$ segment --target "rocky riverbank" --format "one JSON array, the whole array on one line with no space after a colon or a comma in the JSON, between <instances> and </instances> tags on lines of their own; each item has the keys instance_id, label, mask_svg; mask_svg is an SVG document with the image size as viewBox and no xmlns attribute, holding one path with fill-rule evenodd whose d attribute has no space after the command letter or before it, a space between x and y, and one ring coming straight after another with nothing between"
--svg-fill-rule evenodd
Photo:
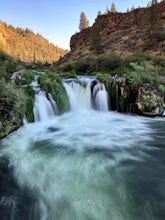
<instances>
[{"instance_id":1,"label":"rocky riverbank","mask_svg":"<svg viewBox=\"0 0 165 220\"><path fill-rule=\"evenodd\" d=\"M133 113L148 116L160 116L163 114L164 108L163 106L164 102L164 92L160 92L156 87L151 85L148 83L143 83L134 85L131 79L127 77L114 76L110 77L109 77L106 83L106 87L108 91L110 98L110 102L111 108L112 110L116 110L120 112Z\"/></svg>"}]
</instances>

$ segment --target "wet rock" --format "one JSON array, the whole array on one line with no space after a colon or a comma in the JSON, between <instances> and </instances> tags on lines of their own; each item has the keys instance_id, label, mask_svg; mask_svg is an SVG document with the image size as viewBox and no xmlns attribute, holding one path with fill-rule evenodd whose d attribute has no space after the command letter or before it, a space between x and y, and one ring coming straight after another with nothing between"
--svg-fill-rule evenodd
<instances>
[{"instance_id":1,"label":"wet rock","mask_svg":"<svg viewBox=\"0 0 165 220\"><path fill-rule=\"evenodd\" d=\"M163 114L164 109L163 105L164 101L164 94L163 92L159 92L156 87L146 83L139 85L133 85L132 80L127 77L116 76L118 75L110 77L109 78L106 87L110 97L110 100L111 110L117 110L118 112L122 112L133 113L148 116L159 116Z\"/></svg>"},{"instance_id":2,"label":"wet rock","mask_svg":"<svg viewBox=\"0 0 165 220\"><path fill-rule=\"evenodd\" d=\"M157 116L162 115L164 110L163 106L164 100L164 94L158 91L155 87L150 85L146 83L147 84L142 84L138 89L138 96L136 102L138 109L139 113L140 113L147 116Z\"/></svg>"}]
</instances>

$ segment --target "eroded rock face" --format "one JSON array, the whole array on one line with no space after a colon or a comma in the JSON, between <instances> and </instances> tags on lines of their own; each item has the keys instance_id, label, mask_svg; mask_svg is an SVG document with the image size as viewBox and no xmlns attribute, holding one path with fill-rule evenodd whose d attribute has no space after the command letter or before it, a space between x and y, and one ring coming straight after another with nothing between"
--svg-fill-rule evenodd
<instances>
[{"instance_id":1,"label":"eroded rock face","mask_svg":"<svg viewBox=\"0 0 165 220\"><path fill-rule=\"evenodd\" d=\"M130 79L126 77L121 77L116 75L116 76L109 77L109 78L106 84L106 88L109 94L110 98L110 100L111 110L115 110L121 112L132 113L139 114L147 116L159 116L163 114L163 112L164 94L160 92L155 88L157 87L151 86L152 85L146 83L139 85L133 85L131 79Z\"/></svg>"},{"instance_id":2,"label":"eroded rock face","mask_svg":"<svg viewBox=\"0 0 165 220\"><path fill-rule=\"evenodd\" d=\"M139 87L138 92L138 94L136 102L138 109L139 112L144 115L149 116L157 116L162 115L164 110L163 108L164 98L164 94L159 92L156 88L148 84L143 84Z\"/></svg>"},{"instance_id":3,"label":"eroded rock face","mask_svg":"<svg viewBox=\"0 0 165 220\"><path fill-rule=\"evenodd\" d=\"M95 51L91 50L92 44L92 34L99 21L100 28L99 35L100 33L101 50L103 54L108 53L112 51L123 57L129 56L136 51L144 52L148 53L153 52L156 54L163 55L165 50L165 1L159 3L160 7L160 17L162 24L162 32L159 41L158 39L155 43L151 42L151 37L149 29L151 25L149 22L150 8L139 8L127 13L111 13L99 15L96 19L95 23L90 27L80 32L73 35L70 40L70 46L71 50L61 61L64 63L68 63L95 53Z\"/></svg>"},{"instance_id":4,"label":"eroded rock face","mask_svg":"<svg viewBox=\"0 0 165 220\"><path fill-rule=\"evenodd\" d=\"M110 98L110 102L111 110L116 110L120 112L126 112L135 113L135 103L137 96L137 91L131 87L131 79L127 77L122 77L117 75L109 77L109 78L106 84L106 88L109 94Z\"/></svg>"}]
</instances>

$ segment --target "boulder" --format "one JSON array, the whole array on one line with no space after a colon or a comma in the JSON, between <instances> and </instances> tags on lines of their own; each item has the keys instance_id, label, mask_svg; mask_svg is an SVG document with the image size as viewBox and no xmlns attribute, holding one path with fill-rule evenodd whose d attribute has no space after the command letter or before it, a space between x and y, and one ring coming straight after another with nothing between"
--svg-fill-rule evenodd
<instances>
[{"instance_id":1,"label":"boulder","mask_svg":"<svg viewBox=\"0 0 165 220\"><path fill-rule=\"evenodd\" d=\"M138 109L139 113L143 115L150 116L157 116L162 115L164 110L163 106L164 100L164 94L158 91L155 87L150 85L146 83L139 86L138 90L138 94L136 102Z\"/></svg>"},{"instance_id":2,"label":"boulder","mask_svg":"<svg viewBox=\"0 0 165 220\"><path fill-rule=\"evenodd\" d=\"M11 81L14 83L15 83L15 80L19 78L19 75L21 75L26 71L24 70L20 70L18 71L13 73L11 77Z\"/></svg>"}]
</instances>

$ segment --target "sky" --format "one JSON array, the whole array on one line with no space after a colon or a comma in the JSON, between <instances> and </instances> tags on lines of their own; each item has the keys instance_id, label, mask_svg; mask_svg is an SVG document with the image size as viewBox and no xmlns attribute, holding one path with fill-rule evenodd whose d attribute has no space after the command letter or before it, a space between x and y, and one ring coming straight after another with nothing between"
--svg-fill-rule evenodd
<instances>
[{"instance_id":1,"label":"sky","mask_svg":"<svg viewBox=\"0 0 165 220\"><path fill-rule=\"evenodd\" d=\"M139 7L146 7L149 0L88 0L84 0L80 1L76 0L17 0L0 0L0 20L15 27L19 27L24 29L28 28L34 32L34 33L38 33L55 45L63 49L70 49L69 45L71 36L79 31L80 16L81 12L84 12L89 22L89 24L91 27L97 16L99 9L102 14L106 12L107 6L110 10L113 1L118 12L126 12L127 8L131 8L133 5L135 8Z\"/></svg>"}]
</instances>

